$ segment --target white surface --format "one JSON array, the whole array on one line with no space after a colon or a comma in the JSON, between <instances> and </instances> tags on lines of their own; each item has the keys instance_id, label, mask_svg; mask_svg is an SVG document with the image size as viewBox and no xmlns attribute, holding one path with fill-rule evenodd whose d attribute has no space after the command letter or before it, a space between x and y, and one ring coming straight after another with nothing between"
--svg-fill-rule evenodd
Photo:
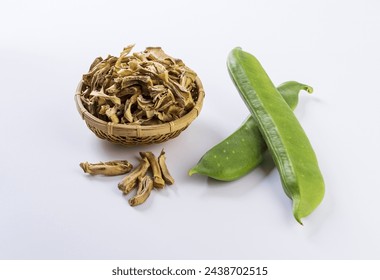
<instances>
[{"instance_id":1,"label":"white surface","mask_svg":"<svg viewBox=\"0 0 380 280\"><path fill-rule=\"evenodd\" d=\"M378 86L380 67L380 1L242 1L127 1L2 1L0 11L1 142L0 149L0 259L355 259L380 259L380 207L379 146L380 94ZM199 160L203 153L237 128L248 113L228 75L225 63L228 52L237 45L257 56L276 85L289 79L304 82L314 87L314 95L302 94L296 114L314 146L326 183L326 196L321 206L299 226L292 216L290 201L283 192L277 171L268 165L235 182L221 183L199 176L187 177L187 170ZM198 73L206 89L206 97L201 115L182 135L167 143L146 147L127 148L110 144L95 137L86 127L76 110L73 97L77 83L95 57L109 54L118 55L125 45L135 43L137 52L148 46L161 46L168 53L181 59ZM117 188L120 178L87 177L78 166L79 162L127 158L135 163L139 150L151 150L157 153L164 147L167 153L168 164L177 184L160 191L155 191L144 206L131 208Z\"/></svg>"}]
</instances>

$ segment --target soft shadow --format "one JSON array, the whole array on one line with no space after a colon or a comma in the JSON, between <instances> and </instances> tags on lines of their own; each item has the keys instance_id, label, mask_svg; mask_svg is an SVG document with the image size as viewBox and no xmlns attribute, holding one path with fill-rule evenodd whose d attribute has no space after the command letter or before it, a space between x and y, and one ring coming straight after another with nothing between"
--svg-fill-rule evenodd
<instances>
[{"instance_id":1,"label":"soft shadow","mask_svg":"<svg viewBox=\"0 0 380 280\"><path fill-rule=\"evenodd\" d=\"M100 150L104 151L105 154L109 155L110 158L131 159L131 155L135 155L137 159L137 156L139 152L145 150L141 148L143 146L128 146L120 144L110 142L99 138L98 141L98 146Z\"/></svg>"}]
</instances>

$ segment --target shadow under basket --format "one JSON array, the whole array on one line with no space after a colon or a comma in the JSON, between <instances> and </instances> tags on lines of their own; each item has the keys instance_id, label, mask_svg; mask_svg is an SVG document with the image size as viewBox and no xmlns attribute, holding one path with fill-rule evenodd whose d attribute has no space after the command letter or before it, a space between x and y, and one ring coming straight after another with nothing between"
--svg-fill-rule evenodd
<instances>
[{"instance_id":1,"label":"shadow under basket","mask_svg":"<svg viewBox=\"0 0 380 280\"><path fill-rule=\"evenodd\" d=\"M198 96L194 108L185 115L180 118L170 122L154 125L115 124L111 122L104 121L94 116L83 106L80 96L83 84L82 80L78 85L75 96L76 107L89 129L98 137L112 142L129 146L148 144L161 143L176 137L189 126L194 119L199 115L202 107L205 94L202 83L198 77L196 79L196 83L198 90Z\"/></svg>"}]
</instances>

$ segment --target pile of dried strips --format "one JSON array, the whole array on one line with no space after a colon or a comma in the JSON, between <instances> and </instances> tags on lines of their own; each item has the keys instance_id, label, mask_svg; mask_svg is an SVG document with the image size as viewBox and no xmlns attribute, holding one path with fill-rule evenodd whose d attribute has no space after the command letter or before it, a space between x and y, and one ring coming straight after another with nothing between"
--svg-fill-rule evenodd
<instances>
[{"instance_id":1,"label":"pile of dried strips","mask_svg":"<svg viewBox=\"0 0 380 280\"><path fill-rule=\"evenodd\" d=\"M153 188L161 189L164 188L165 184L174 184L174 179L170 174L167 167L165 153L163 149L158 158L151 152L140 152L141 159L139 164L135 169L128 161L120 160L105 162L101 162L93 164L87 162L79 163L84 172L93 175L99 175L114 176L129 173L118 185L118 188L126 195L130 193L133 189L137 189L135 196L129 199L129 205L134 206L144 203L149 196ZM147 174L150 169L151 175Z\"/></svg>"},{"instance_id":2,"label":"pile of dried strips","mask_svg":"<svg viewBox=\"0 0 380 280\"><path fill-rule=\"evenodd\" d=\"M126 124L153 125L172 121L181 117L190 111L194 106L198 96L197 86L195 80L197 75L180 60L169 56L159 47L148 47L145 51L129 55L134 45L125 47L119 57L109 56L105 59L98 57L91 65L88 73L83 75L83 85L81 93L81 100L86 109L94 116L108 122Z\"/></svg>"}]
</instances>

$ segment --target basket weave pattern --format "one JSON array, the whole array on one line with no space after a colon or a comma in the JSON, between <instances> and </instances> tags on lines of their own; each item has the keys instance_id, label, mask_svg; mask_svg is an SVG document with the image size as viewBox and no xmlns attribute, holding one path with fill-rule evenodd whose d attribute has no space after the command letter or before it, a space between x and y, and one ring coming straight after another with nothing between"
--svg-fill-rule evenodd
<instances>
[{"instance_id":1,"label":"basket weave pattern","mask_svg":"<svg viewBox=\"0 0 380 280\"><path fill-rule=\"evenodd\" d=\"M97 136L102 139L104 139L114 143L117 143L130 146L135 145L142 144L161 143L173 138L177 137L186 127L180 130L177 130L170 133L160 135L140 137L126 136L118 136L110 134L107 133L93 126L88 122L86 122L86 124L91 131Z\"/></svg>"},{"instance_id":2,"label":"basket weave pattern","mask_svg":"<svg viewBox=\"0 0 380 280\"><path fill-rule=\"evenodd\" d=\"M184 116L176 120L170 122L157 125L146 125L114 124L110 122L106 122L97 118L88 112L81 102L80 96L83 84L80 82L77 88L75 96L75 100L78 112L79 112L89 129L97 136L102 139L104 139L114 143L122 144L127 146L160 143L176 137L189 126L194 119L199 115L203 104L203 100L205 95L202 83L199 78L196 78L196 82L198 90L198 96L194 108Z\"/></svg>"}]
</instances>

